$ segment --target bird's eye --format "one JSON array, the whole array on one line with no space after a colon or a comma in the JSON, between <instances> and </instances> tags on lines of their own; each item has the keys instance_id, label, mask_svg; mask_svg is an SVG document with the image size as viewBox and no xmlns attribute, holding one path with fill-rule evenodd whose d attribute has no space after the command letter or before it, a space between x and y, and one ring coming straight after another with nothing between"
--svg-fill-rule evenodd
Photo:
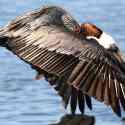
<instances>
[{"instance_id":1,"label":"bird's eye","mask_svg":"<svg viewBox=\"0 0 125 125\"><path fill-rule=\"evenodd\" d=\"M86 32L85 31L82 27L80 30L80 33Z\"/></svg>"},{"instance_id":2,"label":"bird's eye","mask_svg":"<svg viewBox=\"0 0 125 125\"><path fill-rule=\"evenodd\" d=\"M80 33L81 28L78 26L76 26L75 25L74 30L76 33Z\"/></svg>"}]
</instances>

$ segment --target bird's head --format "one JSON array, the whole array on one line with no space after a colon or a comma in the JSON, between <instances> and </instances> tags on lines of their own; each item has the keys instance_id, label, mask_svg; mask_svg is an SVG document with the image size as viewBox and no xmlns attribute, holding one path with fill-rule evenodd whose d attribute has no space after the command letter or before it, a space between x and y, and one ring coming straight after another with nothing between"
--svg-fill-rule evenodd
<instances>
[{"instance_id":1,"label":"bird's head","mask_svg":"<svg viewBox=\"0 0 125 125\"><path fill-rule=\"evenodd\" d=\"M80 28L81 26L80 33L86 37L92 36L97 38L101 38L100 37L102 33L102 30L97 27L96 25L89 23L85 23L81 24Z\"/></svg>"}]
</instances>

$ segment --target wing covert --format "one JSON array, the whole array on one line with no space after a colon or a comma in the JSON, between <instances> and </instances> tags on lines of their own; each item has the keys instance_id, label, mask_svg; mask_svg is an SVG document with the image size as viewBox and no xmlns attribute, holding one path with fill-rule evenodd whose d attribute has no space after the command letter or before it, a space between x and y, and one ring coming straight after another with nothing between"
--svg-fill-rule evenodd
<instances>
[{"instance_id":1,"label":"wing covert","mask_svg":"<svg viewBox=\"0 0 125 125\"><path fill-rule=\"evenodd\" d=\"M119 116L121 116L121 105L125 110L125 95L123 90L125 82L125 73L120 69L120 65L118 60L110 53L101 46L94 40L87 40L83 37L79 36L80 35L74 33L73 30L78 24L69 14L67 17L67 12L60 8L54 7L46 8L39 11L27 14L23 16L18 18L10 23L6 28L9 35L8 41L6 41L7 47L10 50L23 60L43 71L42 73L48 73L63 79L62 83L66 83L68 85L73 86L77 90L83 93L93 97L100 101L104 102L108 105L110 105L114 112ZM75 105L72 105L73 109L75 109ZM71 101L73 102L74 97Z\"/></svg>"}]
</instances>

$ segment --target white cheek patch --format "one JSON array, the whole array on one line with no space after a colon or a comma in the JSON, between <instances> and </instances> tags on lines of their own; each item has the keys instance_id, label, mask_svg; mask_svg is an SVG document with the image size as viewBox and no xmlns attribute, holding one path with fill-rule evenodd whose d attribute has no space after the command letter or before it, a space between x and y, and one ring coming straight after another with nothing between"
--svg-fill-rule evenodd
<instances>
[{"instance_id":1,"label":"white cheek patch","mask_svg":"<svg viewBox=\"0 0 125 125\"><path fill-rule=\"evenodd\" d=\"M113 44L116 44L115 40L109 35L107 33L103 32L99 39L95 37L91 36L88 36L87 39L91 39L92 38L98 41L99 44L103 46L103 47L107 49L111 47L110 46Z\"/></svg>"}]
</instances>

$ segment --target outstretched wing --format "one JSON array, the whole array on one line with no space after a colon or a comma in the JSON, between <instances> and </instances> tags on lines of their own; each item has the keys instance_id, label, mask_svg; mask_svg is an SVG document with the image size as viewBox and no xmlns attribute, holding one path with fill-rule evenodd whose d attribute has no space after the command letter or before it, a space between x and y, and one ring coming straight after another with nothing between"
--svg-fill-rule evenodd
<instances>
[{"instance_id":1,"label":"outstretched wing","mask_svg":"<svg viewBox=\"0 0 125 125\"><path fill-rule=\"evenodd\" d=\"M110 105L114 112L119 116L121 116L121 105L125 110L125 96L123 87L125 83L125 77L123 72L120 67L120 63L111 53L106 50L101 46L94 40L86 40L85 38L74 33L73 30L78 25L76 21L62 9L57 7L50 7L19 17L10 23L6 28L9 35L9 39L6 43L8 48L18 56L25 61L38 68L38 70L44 74L48 73L58 77L58 78L63 79L63 82L55 82L55 86L59 86L61 84L67 83L68 85L73 86L75 90L80 91L84 94L94 97L98 100L104 102L108 105Z\"/></svg>"},{"instance_id":2,"label":"outstretched wing","mask_svg":"<svg viewBox=\"0 0 125 125\"><path fill-rule=\"evenodd\" d=\"M125 72L125 60L124 56L121 52L119 48L116 44L112 44L109 49L106 50L109 51L111 53L112 53L113 56L119 61L121 65L120 66L123 72Z\"/></svg>"},{"instance_id":3,"label":"outstretched wing","mask_svg":"<svg viewBox=\"0 0 125 125\"><path fill-rule=\"evenodd\" d=\"M82 43L79 42L79 38L76 38L72 35L74 31L73 30L77 27L79 27L79 24L64 10L60 8L56 7L45 7L45 8L38 10L34 12L28 13L26 15L17 17L16 19L9 23L5 29L6 31L5 36L9 34L9 39L7 43L7 48L11 50L22 59L27 62L30 63L33 69L37 70L38 75L37 73L36 79L38 79L44 76L48 82L52 85L54 85L54 87L58 92L58 93L62 98L64 102L65 107L65 109L70 102L72 114L73 113L75 113L76 107L78 101L79 108L82 114L83 112L84 114L85 102L89 108L92 109L91 99L92 98L82 93L80 90L78 91L73 87L67 84L63 76L61 78L60 74L64 67L63 64L64 64L66 69L66 66L71 63L71 61L66 63L66 60L69 61L71 57L74 61L75 58L72 55L80 51L73 47L77 46L77 42L74 41L77 41L81 44L78 44L78 48L81 48ZM73 40L74 42L73 41L73 45L68 42ZM52 69L49 73L48 68L51 67ZM47 68L41 68L43 63L43 65ZM58 49L58 54L54 51ZM68 38L69 34L72 37ZM50 66L49 62L50 63L51 61L52 65ZM71 66L75 67L74 66L75 62ZM55 72L54 69L59 71ZM65 39L65 42L62 40ZM3 32L0 33L3 34ZM62 55L59 54L62 53ZM67 56L64 55L67 54ZM63 46L61 45L64 44ZM69 48L64 48L67 47Z\"/></svg>"}]
</instances>

